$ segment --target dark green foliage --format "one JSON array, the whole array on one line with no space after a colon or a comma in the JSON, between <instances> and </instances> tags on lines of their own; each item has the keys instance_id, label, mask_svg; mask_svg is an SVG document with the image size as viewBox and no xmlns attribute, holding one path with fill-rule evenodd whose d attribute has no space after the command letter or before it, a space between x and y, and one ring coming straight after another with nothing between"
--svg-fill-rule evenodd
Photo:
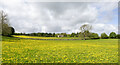
<instances>
[{"instance_id":1,"label":"dark green foliage","mask_svg":"<svg viewBox=\"0 0 120 65\"><path fill-rule=\"evenodd\" d=\"M99 37L97 33L91 33L90 36L91 39L99 39Z\"/></svg>"},{"instance_id":2,"label":"dark green foliage","mask_svg":"<svg viewBox=\"0 0 120 65\"><path fill-rule=\"evenodd\" d=\"M8 16L4 11L0 11L0 35L2 30L2 35L5 36L12 36L10 35L14 34L15 31L13 27L11 27L11 24L10 26Z\"/></svg>"},{"instance_id":3,"label":"dark green foliage","mask_svg":"<svg viewBox=\"0 0 120 65\"><path fill-rule=\"evenodd\" d=\"M85 37L88 37L92 34L87 30L82 34L85 34Z\"/></svg>"},{"instance_id":4,"label":"dark green foliage","mask_svg":"<svg viewBox=\"0 0 120 65\"><path fill-rule=\"evenodd\" d=\"M67 34L67 37L71 37L71 34Z\"/></svg>"},{"instance_id":5,"label":"dark green foliage","mask_svg":"<svg viewBox=\"0 0 120 65\"><path fill-rule=\"evenodd\" d=\"M115 32L111 32L109 35L110 38L116 38L116 36L117 36Z\"/></svg>"},{"instance_id":6,"label":"dark green foliage","mask_svg":"<svg viewBox=\"0 0 120 65\"><path fill-rule=\"evenodd\" d=\"M12 32L12 36L15 32L15 29L12 27L10 27Z\"/></svg>"},{"instance_id":7,"label":"dark green foliage","mask_svg":"<svg viewBox=\"0 0 120 65\"><path fill-rule=\"evenodd\" d=\"M102 39L108 39L109 38L107 34L106 33L102 33L101 36Z\"/></svg>"},{"instance_id":8,"label":"dark green foliage","mask_svg":"<svg viewBox=\"0 0 120 65\"><path fill-rule=\"evenodd\" d=\"M72 32L71 37L74 37L75 35L75 33L73 33Z\"/></svg>"},{"instance_id":9,"label":"dark green foliage","mask_svg":"<svg viewBox=\"0 0 120 65\"><path fill-rule=\"evenodd\" d=\"M52 37L55 37L55 33L54 34L53 32Z\"/></svg>"},{"instance_id":10,"label":"dark green foliage","mask_svg":"<svg viewBox=\"0 0 120 65\"><path fill-rule=\"evenodd\" d=\"M62 36L67 37L67 34L65 33L61 33L61 35L64 35Z\"/></svg>"},{"instance_id":11,"label":"dark green foliage","mask_svg":"<svg viewBox=\"0 0 120 65\"><path fill-rule=\"evenodd\" d=\"M120 34L117 34L116 36L119 40L120 38Z\"/></svg>"},{"instance_id":12,"label":"dark green foliage","mask_svg":"<svg viewBox=\"0 0 120 65\"><path fill-rule=\"evenodd\" d=\"M65 37L79 37L83 39L84 37L83 38L83 33L81 32L79 33L73 33L69 34L63 33L28 33L30 34L22 33L14 33L14 35L20 35L33 36L46 37L58 37L58 35L63 35ZM93 33L88 31L84 32L86 33L85 38L85 40L92 39L99 39L100 38L98 34L97 33ZM109 38L106 33L102 33L101 36L102 39L106 39ZM117 33L116 38L120 38L120 34L118 34Z\"/></svg>"},{"instance_id":13,"label":"dark green foliage","mask_svg":"<svg viewBox=\"0 0 120 65\"><path fill-rule=\"evenodd\" d=\"M12 36L15 32L15 29L12 27L3 27L2 31L2 35L5 36L10 36L11 38L11 34ZM9 29L9 31L6 30Z\"/></svg>"}]
</instances>

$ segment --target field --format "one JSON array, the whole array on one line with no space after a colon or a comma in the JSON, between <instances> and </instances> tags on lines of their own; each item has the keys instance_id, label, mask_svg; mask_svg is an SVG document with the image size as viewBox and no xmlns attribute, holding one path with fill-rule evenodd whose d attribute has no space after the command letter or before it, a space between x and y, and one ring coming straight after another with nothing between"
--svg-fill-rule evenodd
<instances>
[{"instance_id":1,"label":"field","mask_svg":"<svg viewBox=\"0 0 120 65\"><path fill-rule=\"evenodd\" d=\"M2 45L2 62L5 63L117 63L118 61L118 40L116 39L107 39L89 40L38 40L22 39L6 37L1 37L3 38Z\"/></svg>"},{"instance_id":2,"label":"field","mask_svg":"<svg viewBox=\"0 0 120 65\"><path fill-rule=\"evenodd\" d=\"M30 36L18 35L12 35L15 37L23 38L27 38L40 39L83 39L79 37L40 37L34 36Z\"/></svg>"}]
</instances>

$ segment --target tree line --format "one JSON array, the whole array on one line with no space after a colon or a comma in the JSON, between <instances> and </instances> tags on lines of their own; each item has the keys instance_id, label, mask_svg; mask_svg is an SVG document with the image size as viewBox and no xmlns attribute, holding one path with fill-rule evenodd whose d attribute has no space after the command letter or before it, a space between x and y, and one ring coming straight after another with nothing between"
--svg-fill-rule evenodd
<instances>
[{"instance_id":1,"label":"tree line","mask_svg":"<svg viewBox=\"0 0 120 65\"><path fill-rule=\"evenodd\" d=\"M84 38L83 33L81 32L79 33L73 33L69 34L65 33L14 33L14 35L20 35L33 36L46 37L58 37L58 35L63 35L63 37L80 37ZM115 39L119 38L120 40L120 34L116 34L115 32L111 32L108 36L106 33L102 33L100 36L96 33L94 33L86 31L85 34L86 32L85 37L85 39L101 39L99 38L103 39L107 39L112 38L110 39Z\"/></svg>"},{"instance_id":2,"label":"tree line","mask_svg":"<svg viewBox=\"0 0 120 65\"><path fill-rule=\"evenodd\" d=\"M19 35L35 36L46 37L58 37L58 35L62 35L64 37L82 37L84 40L89 39L100 39L101 37L101 39L116 38L120 38L120 34L116 34L115 32L111 32L108 36L106 33L102 33L100 37L97 33L90 32L90 31L92 28L93 27L87 24L82 25L80 28L80 31L82 32L68 34L66 33L27 33L29 34L23 33L15 33L15 30L9 23L8 15L4 12L2 11L0 11L0 34L4 36Z\"/></svg>"}]
</instances>

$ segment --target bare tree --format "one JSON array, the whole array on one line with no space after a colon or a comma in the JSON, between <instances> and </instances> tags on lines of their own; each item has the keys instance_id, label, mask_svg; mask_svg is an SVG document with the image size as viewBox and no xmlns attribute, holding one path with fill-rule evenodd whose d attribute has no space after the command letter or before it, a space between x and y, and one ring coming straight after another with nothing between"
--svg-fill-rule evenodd
<instances>
[{"instance_id":1,"label":"bare tree","mask_svg":"<svg viewBox=\"0 0 120 65\"><path fill-rule=\"evenodd\" d=\"M80 29L83 34L84 39L85 41L85 38L88 34L89 32L92 28L93 27L87 24L85 24L81 26Z\"/></svg>"},{"instance_id":2,"label":"bare tree","mask_svg":"<svg viewBox=\"0 0 120 65\"><path fill-rule=\"evenodd\" d=\"M0 27L1 25L0 29L2 33L2 35L10 35L12 32L10 27L11 27L9 23L8 16L4 11L0 11Z\"/></svg>"}]
</instances>

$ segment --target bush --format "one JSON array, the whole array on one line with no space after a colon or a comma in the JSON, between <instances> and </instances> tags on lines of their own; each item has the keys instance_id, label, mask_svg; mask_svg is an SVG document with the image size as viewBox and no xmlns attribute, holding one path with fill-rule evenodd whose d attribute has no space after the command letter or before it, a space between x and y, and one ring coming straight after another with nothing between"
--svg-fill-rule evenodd
<instances>
[{"instance_id":1,"label":"bush","mask_svg":"<svg viewBox=\"0 0 120 65\"><path fill-rule=\"evenodd\" d=\"M101 36L102 39L107 39L108 37L108 35L106 33L102 33Z\"/></svg>"},{"instance_id":2,"label":"bush","mask_svg":"<svg viewBox=\"0 0 120 65\"><path fill-rule=\"evenodd\" d=\"M99 39L99 37L97 33L91 33L90 38L93 39Z\"/></svg>"},{"instance_id":3,"label":"bush","mask_svg":"<svg viewBox=\"0 0 120 65\"><path fill-rule=\"evenodd\" d=\"M112 32L109 34L109 38L116 38L116 36L117 36L115 32Z\"/></svg>"},{"instance_id":4,"label":"bush","mask_svg":"<svg viewBox=\"0 0 120 65\"><path fill-rule=\"evenodd\" d=\"M116 38L120 39L120 34L118 34L117 33Z\"/></svg>"}]
</instances>

